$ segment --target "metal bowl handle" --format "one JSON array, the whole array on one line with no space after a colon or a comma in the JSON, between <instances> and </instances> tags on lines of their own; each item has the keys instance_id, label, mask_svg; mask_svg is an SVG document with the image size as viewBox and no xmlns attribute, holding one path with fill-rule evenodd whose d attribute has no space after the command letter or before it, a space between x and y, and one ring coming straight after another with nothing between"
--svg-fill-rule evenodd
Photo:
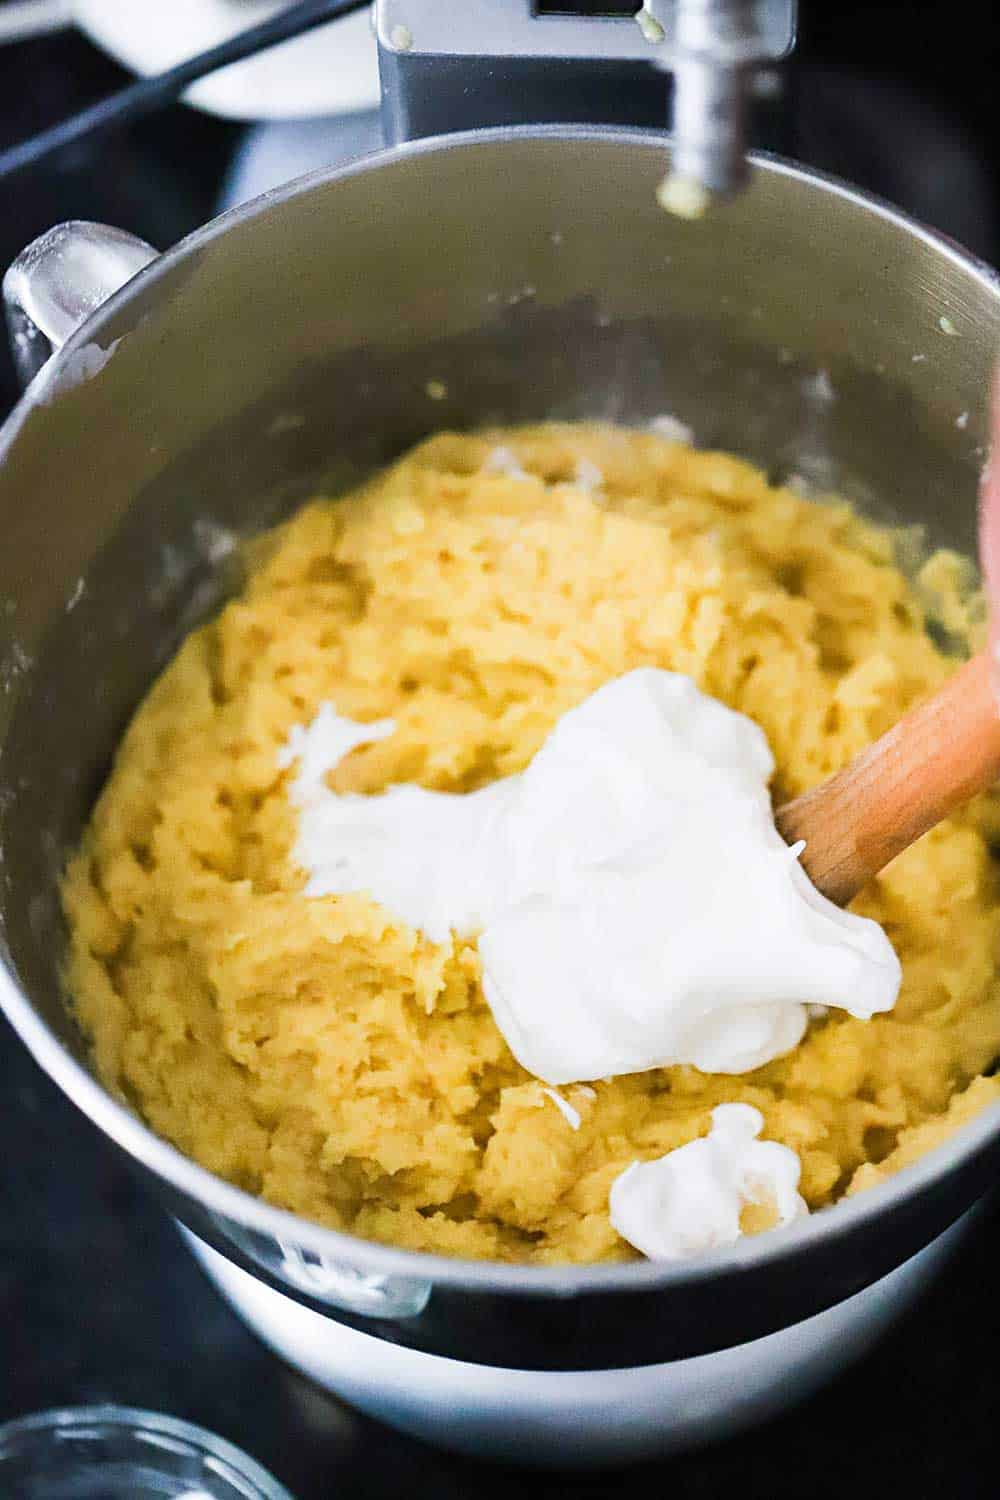
<instances>
[{"instance_id":1,"label":"metal bowl handle","mask_svg":"<svg viewBox=\"0 0 1000 1500\"><path fill-rule=\"evenodd\" d=\"M29 244L9 267L3 279L3 300L10 342L18 379L26 387L48 360L100 305L156 258L159 253L144 240L116 228L88 221L74 220L56 225Z\"/></svg>"}]
</instances>

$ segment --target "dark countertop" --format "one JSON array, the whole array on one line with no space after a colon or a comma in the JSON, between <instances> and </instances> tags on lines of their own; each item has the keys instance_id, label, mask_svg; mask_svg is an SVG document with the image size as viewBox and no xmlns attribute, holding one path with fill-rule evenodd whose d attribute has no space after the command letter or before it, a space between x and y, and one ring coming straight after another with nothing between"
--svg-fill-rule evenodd
<instances>
[{"instance_id":1,"label":"dark countertop","mask_svg":"<svg viewBox=\"0 0 1000 1500\"><path fill-rule=\"evenodd\" d=\"M150 1407L199 1422L252 1452L302 1500L338 1495L370 1500L397 1494L499 1497L512 1482L526 1496L613 1496L626 1481L683 1497L715 1497L737 1486L746 1500L863 1497L995 1496L994 1428L1000 1409L992 1356L1000 1337L1000 1300L993 1291L1000 1259L1000 1205L990 1205L947 1272L874 1354L800 1409L742 1439L640 1471L559 1477L511 1472L450 1457L387 1430L327 1397L284 1367L247 1332L206 1281L162 1211L111 1155L96 1131L38 1070L4 1023L0 1023L0 1106L6 1130L0 1172L0 1420L55 1405L110 1400ZM834 6L806 0L798 111L792 145L796 154L886 192L991 258L998 259L997 173L989 152L995 75L986 47L969 50L974 11L952 6L950 27L925 36L931 6L913 0L906 34L857 0ZM176 109L93 152L78 149L49 170L0 187L0 258L5 264L23 243L60 218L108 218L164 247L209 215L240 130ZM0 51L0 141L12 141L118 85L124 75L70 34ZM850 120L867 144L852 155L828 101L848 100ZM886 107L917 148L908 155L893 148L891 130L868 127ZM15 396L9 364L0 366L0 410Z\"/></svg>"}]
</instances>

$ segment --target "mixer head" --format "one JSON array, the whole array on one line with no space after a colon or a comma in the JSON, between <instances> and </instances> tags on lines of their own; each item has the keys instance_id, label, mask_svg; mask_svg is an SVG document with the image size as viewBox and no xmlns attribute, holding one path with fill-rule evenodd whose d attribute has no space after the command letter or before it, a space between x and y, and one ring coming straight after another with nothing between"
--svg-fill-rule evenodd
<instances>
[{"instance_id":1,"label":"mixer head","mask_svg":"<svg viewBox=\"0 0 1000 1500\"><path fill-rule=\"evenodd\" d=\"M386 134L393 141L486 125L564 121L629 122L636 89L656 86L657 72L674 74L672 169L660 193L666 208L693 216L713 197L738 191L745 176L746 104L754 69L787 57L795 42L796 0L572 0L375 0Z\"/></svg>"}]
</instances>

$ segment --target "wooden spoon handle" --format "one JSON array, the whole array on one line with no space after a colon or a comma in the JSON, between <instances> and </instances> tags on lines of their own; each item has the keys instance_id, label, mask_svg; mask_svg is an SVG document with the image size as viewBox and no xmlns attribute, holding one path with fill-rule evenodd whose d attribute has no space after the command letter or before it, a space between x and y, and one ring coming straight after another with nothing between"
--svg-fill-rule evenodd
<instances>
[{"instance_id":1,"label":"wooden spoon handle","mask_svg":"<svg viewBox=\"0 0 1000 1500\"><path fill-rule=\"evenodd\" d=\"M936 695L916 708L834 778L782 807L776 814L776 826L788 843L806 840L801 863L818 889L839 905L845 905L871 877L950 812L1000 778L1000 718L988 655L984 652L964 665Z\"/></svg>"}]
</instances>

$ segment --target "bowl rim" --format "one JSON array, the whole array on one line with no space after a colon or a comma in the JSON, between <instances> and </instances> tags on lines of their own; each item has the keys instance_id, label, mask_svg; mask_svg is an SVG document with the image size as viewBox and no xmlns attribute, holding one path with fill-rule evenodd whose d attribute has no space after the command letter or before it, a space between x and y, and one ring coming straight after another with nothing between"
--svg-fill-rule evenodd
<instances>
[{"instance_id":1,"label":"bowl rim","mask_svg":"<svg viewBox=\"0 0 1000 1500\"><path fill-rule=\"evenodd\" d=\"M885 1181L782 1228L688 1260L622 1262L550 1266L459 1258L405 1249L332 1229L273 1205L207 1170L154 1132L72 1055L20 988L0 950L0 1008L43 1071L127 1155L215 1217L226 1237L237 1227L372 1275L464 1290L543 1297L618 1292L682 1291L737 1271L743 1273L806 1256L816 1244L874 1225L882 1216L939 1183L1000 1134L1000 1101L985 1109L938 1146ZM492 127L407 142L338 167L318 169L223 213L181 240L99 306L45 365L0 429L1 465L37 404L57 400L58 378L68 362L137 293L234 228L253 222L290 201L355 177L392 169L411 158L531 141L614 144L624 150L669 149L667 132L625 127L570 125ZM918 241L978 283L1000 306L1000 275L985 262L887 202L840 179L768 152L751 152L749 158L754 173L789 180L861 208L910 239Z\"/></svg>"}]
</instances>

